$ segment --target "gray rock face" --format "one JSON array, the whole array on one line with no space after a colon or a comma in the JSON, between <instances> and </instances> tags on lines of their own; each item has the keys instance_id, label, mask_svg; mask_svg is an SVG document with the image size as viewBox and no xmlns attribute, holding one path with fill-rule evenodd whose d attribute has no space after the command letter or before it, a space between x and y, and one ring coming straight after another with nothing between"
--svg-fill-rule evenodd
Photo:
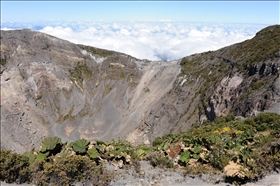
<instances>
[{"instance_id":1,"label":"gray rock face","mask_svg":"<svg viewBox=\"0 0 280 186\"><path fill-rule=\"evenodd\" d=\"M152 62L145 60L139 60L127 55L114 52L108 56L102 57L83 50L80 46L41 33L28 30L18 31L1 31L1 56L5 56L6 63L1 68L1 120L2 132L1 139L2 147L11 149L17 152L22 152L33 147L37 147L42 138L49 135L55 135L61 137L65 141L72 141L80 138L108 140L112 138L125 138L140 125L144 123L144 118L152 108L172 87L173 82L180 71L180 66L177 61L169 62Z\"/></svg>"},{"instance_id":2,"label":"gray rock face","mask_svg":"<svg viewBox=\"0 0 280 186\"><path fill-rule=\"evenodd\" d=\"M279 57L264 60L258 67L251 66L246 72L238 71L222 73L218 74L222 69L217 69L216 64L232 69L237 63L233 60L224 60L229 58L229 53L240 46L235 45L207 54L197 54L185 57L193 63L186 68L182 63L182 59L167 62L163 61L156 61L140 60L124 54L71 43L42 33L24 29L26 30L1 31L1 148L6 148L20 153L33 148L38 148L40 141L46 136L59 136L64 141L73 141L81 138L85 138L91 141L95 139L108 140L115 138L126 139L136 144L143 143L150 144L155 137L170 133L174 133L190 129L193 124L201 122L206 118L211 119L234 112L236 116L251 116L257 111L270 110L279 111L280 96L279 71L280 62ZM219 75L215 78L215 83L206 91L207 79L214 72ZM251 94L246 95L246 90L250 88L252 81L255 88ZM264 85L256 83L257 78L266 80ZM262 89L257 89L260 85Z\"/></svg>"}]
</instances>

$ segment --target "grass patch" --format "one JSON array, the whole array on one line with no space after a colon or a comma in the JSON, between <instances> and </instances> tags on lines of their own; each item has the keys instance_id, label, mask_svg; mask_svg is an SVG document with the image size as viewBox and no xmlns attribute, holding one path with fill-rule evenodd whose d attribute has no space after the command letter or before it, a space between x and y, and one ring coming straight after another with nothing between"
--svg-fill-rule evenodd
<instances>
[{"instance_id":1,"label":"grass patch","mask_svg":"<svg viewBox=\"0 0 280 186\"><path fill-rule=\"evenodd\" d=\"M20 177L21 183L26 182L33 183L37 185L46 185L50 184L65 185L81 182L88 183L108 184L112 178L112 174L103 168L103 162L109 162L123 168L128 168L137 165L140 160L144 160L149 161L152 166L162 168L175 168L179 165L185 167L185 174L196 174L213 172L222 173L231 163L243 169L237 170L237 174L231 175L228 172L226 179L230 182L240 184L262 175L264 172L280 168L280 144L279 146L280 115L272 113L262 113L253 118L249 118L245 120L235 119L233 115L218 118L212 122L206 122L202 125L197 125L190 130L179 134L168 134L161 137L157 137L152 143L151 147L145 145L133 146L130 142L119 140L113 140L105 142L98 140L92 142L82 139L69 143L62 143L60 138L56 137L49 137L44 139L41 144L41 148L37 150L34 149L21 155L4 150L1 150L1 156L0 161L1 165L0 180L2 181L13 182Z\"/></svg>"},{"instance_id":2,"label":"grass patch","mask_svg":"<svg viewBox=\"0 0 280 186\"><path fill-rule=\"evenodd\" d=\"M1 56L0 60L0 64L4 66L7 62L7 59L6 54L3 59Z\"/></svg>"},{"instance_id":3,"label":"grass patch","mask_svg":"<svg viewBox=\"0 0 280 186\"><path fill-rule=\"evenodd\" d=\"M88 52L93 55L97 55L101 57L107 57L113 55L115 52L103 49L101 49L89 46L79 45L79 46L82 50L86 50Z\"/></svg>"}]
</instances>

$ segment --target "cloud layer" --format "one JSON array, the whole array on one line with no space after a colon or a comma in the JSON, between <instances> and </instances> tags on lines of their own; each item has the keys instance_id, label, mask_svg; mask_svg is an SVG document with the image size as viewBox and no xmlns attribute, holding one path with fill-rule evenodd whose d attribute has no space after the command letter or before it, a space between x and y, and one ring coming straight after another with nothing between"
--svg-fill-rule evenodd
<instances>
[{"instance_id":1,"label":"cloud layer","mask_svg":"<svg viewBox=\"0 0 280 186\"><path fill-rule=\"evenodd\" d=\"M212 50L216 50L223 47L252 38L257 32L269 25L239 24L188 23L172 22L163 20L156 22L105 22L101 21L95 22L50 22L39 25L35 23L31 25L25 24L25 27L33 29L79 44L83 44L111 50L122 52L141 59L158 60L169 60L178 59L191 54Z\"/></svg>"}]
</instances>

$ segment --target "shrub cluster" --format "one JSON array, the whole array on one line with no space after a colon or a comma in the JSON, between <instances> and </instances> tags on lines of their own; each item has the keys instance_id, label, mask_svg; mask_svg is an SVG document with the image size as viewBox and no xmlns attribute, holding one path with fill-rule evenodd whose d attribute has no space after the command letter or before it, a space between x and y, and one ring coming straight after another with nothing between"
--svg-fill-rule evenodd
<instances>
[{"instance_id":1,"label":"shrub cluster","mask_svg":"<svg viewBox=\"0 0 280 186\"><path fill-rule=\"evenodd\" d=\"M168 134L162 137L157 137L153 142L154 148L167 154L173 149L176 144L179 144L181 149L176 153L180 156L178 162L180 166L185 166L189 173L205 173L205 166L207 166L208 171L215 172L225 173L228 181L241 184L247 181L256 179L265 172L279 169L280 153L279 129L280 115L273 113L262 113L254 117L244 120L236 119L232 114L225 117L221 117L212 122L207 122L201 126L197 126L186 132L178 134ZM227 167L230 163L234 163L238 167L233 174L226 174Z\"/></svg>"},{"instance_id":2,"label":"shrub cluster","mask_svg":"<svg viewBox=\"0 0 280 186\"><path fill-rule=\"evenodd\" d=\"M14 182L19 183L29 182L38 185L68 185L77 182L82 182L86 184L99 185L108 185L113 177L113 174L109 172L104 168L103 163L108 162L120 168L139 165L139 160L144 160L149 161L152 166L163 168L174 168L178 167L185 168L187 174L194 174L212 172L220 173L225 175L227 181L240 184L250 180L256 179L265 172L278 169L280 168L280 144L279 137L280 115L269 113L262 113L253 118L249 118L245 120L235 119L233 115L219 118L212 122L207 122L201 126L197 125L190 130L179 134L168 134L161 137L157 137L153 142L151 147L144 145L134 146L127 141L117 140L113 140L106 142L98 140L94 142L90 142L84 139L80 139L71 143L62 143L60 138L56 137L48 137L43 140L38 150L33 149L21 155L7 150L1 150L0 166L0 180L10 183ZM235 165L235 171L227 171L229 165Z\"/></svg>"},{"instance_id":3,"label":"shrub cluster","mask_svg":"<svg viewBox=\"0 0 280 186\"><path fill-rule=\"evenodd\" d=\"M8 183L12 183L15 182L19 184L28 181L30 176L30 170L29 165L28 158L19 154L14 153L8 150L1 150L0 163L0 180Z\"/></svg>"}]
</instances>

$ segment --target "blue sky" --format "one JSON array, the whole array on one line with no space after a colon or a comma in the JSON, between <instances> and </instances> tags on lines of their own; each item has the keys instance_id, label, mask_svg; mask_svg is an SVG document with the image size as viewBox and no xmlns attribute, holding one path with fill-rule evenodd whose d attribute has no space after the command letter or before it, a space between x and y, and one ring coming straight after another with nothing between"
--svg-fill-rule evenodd
<instances>
[{"instance_id":1,"label":"blue sky","mask_svg":"<svg viewBox=\"0 0 280 186\"><path fill-rule=\"evenodd\" d=\"M212 1L214 2L208 1L161 1L146 2L140 1L133 1L129 2L125 1L111 2L94 1L90 2L85 1L83 2L63 1L59 2L51 1L48 2L44 1L33 2L35 1L24 2L20 1L16 2L6 1L1 1L1 17L2 21L30 21L53 20L59 20L63 21L68 20L82 21L89 20L120 21L126 21L135 20L148 21L152 20L157 21L163 19L169 19L173 21L206 22L249 23L279 24L279 1Z\"/></svg>"},{"instance_id":2,"label":"blue sky","mask_svg":"<svg viewBox=\"0 0 280 186\"><path fill-rule=\"evenodd\" d=\"M118 2L86 1L82 2L64 1L59 2L53 1L31 1L27 2L17 1L1 1L1 30L7 30L27 28L49 34L68 41L79 44L83 44L125 53L141 59L160 60L169 60L178 59L191 54L214 50L252 38L260 30L270 25L279 24L279 1L218 1L214 2L208 1L145 1L116 1Z\"/></svg>"}]
</instances>

